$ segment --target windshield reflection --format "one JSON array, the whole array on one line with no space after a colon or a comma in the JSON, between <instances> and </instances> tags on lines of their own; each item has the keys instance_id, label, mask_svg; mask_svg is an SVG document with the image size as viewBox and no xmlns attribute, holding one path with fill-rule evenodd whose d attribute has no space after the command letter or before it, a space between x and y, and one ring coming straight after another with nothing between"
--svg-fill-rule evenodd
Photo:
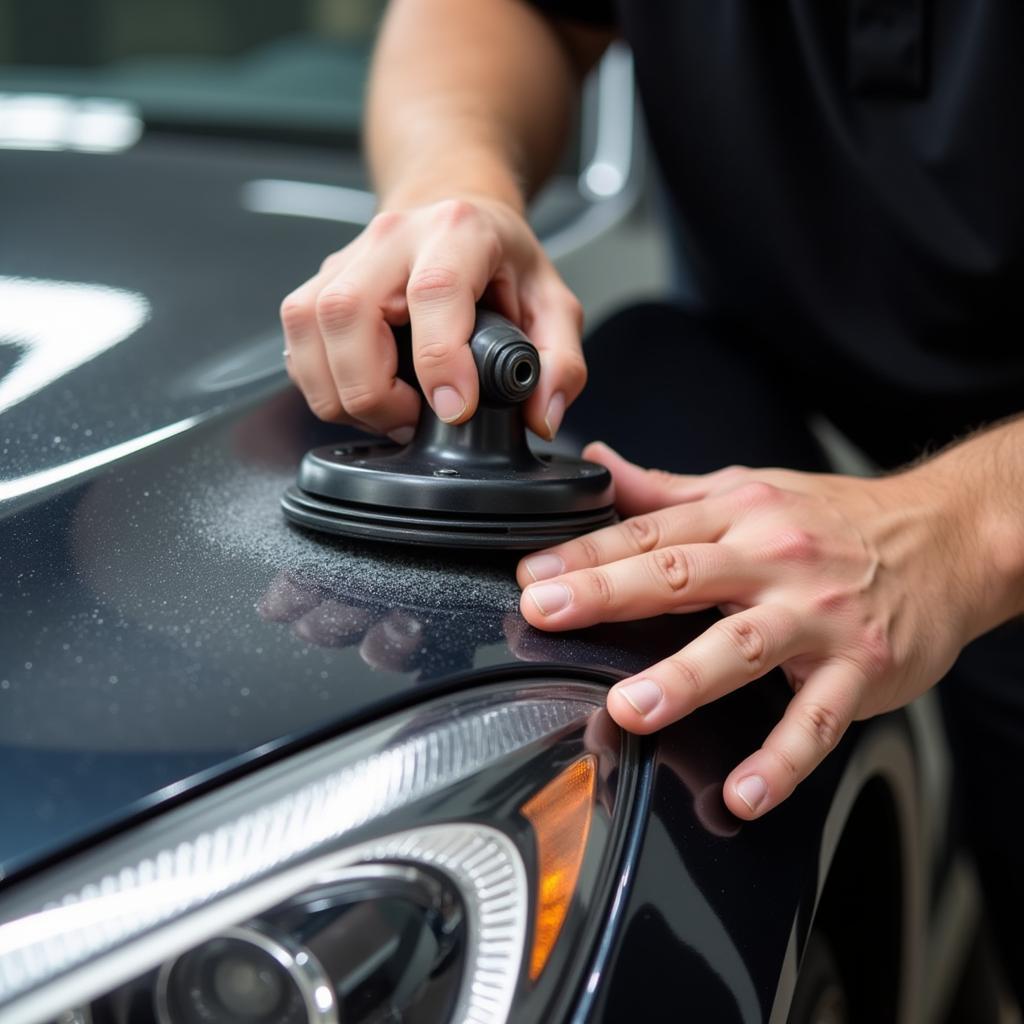
<instances>
[{"instance_id":1,"label":"windshield reflection","mask_svg":"<svg viewBox=\"0 0 1024 1024\"><path fill-rule=\"evenodd\" d=\"M149 127L227 126L256 135L294 131L354 139L360 126L363 88L373 37L385 0L313 0L300 4L285 4L272 0L205 0L200 4L149 4L143 17L135 4L83 3L79 0L48 0L46 5L0 0L4 60L0 67L0 91L35 101L36 115L28 119L28 107L16 108L17 124L5 132L0 115L0 136L39 149L100 147L92 151L113 151L138 132L128 122L90 118L91 111L67 106L96 97L131 104Z\"/></svg>"}]
</instances>

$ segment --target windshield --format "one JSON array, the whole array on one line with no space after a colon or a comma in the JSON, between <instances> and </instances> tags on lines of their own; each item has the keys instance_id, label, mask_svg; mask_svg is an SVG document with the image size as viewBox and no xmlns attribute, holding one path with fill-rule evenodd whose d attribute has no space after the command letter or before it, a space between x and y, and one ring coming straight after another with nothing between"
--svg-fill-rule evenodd
<instances>
[{"instance_id":1,"label":"windshield","mask_svg":"<svg viewBox=\"0 0 1024 1024\"><path fill-rule=\"evenodd\" d=\"M21 96L28 93L127 100L137 107L148 126L180 128L231 127L241 132L358 134L364 84L373 34L385 0L61 0L0 0L0 92Z\"/></svg>"}]
</instances>

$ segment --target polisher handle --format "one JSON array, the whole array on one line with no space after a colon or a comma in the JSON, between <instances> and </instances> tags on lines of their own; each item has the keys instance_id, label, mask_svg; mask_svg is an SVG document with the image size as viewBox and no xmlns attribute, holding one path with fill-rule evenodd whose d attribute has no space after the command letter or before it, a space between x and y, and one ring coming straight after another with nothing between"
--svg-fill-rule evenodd
<instances>
[{"instance_id":1,"label":"polisher handle","mask_svg":"<svg viewBox=\"0 0 1024 1024\"><path fill-rule=\"evenodd\" d=\"M538 352L522 331L507 318L488 310L479 309L469 343L479 374L481 403L493 407L516 405L526 400L535 389L539 380L540 361ZM399 355L398 376L422 392L413 365L411 330L409 325L393 328Z\"/></svg>"},{"instance_id":2,"label":"polisher handle","mask_svg":"<svg viewBox=\"0 0 1024 1024\"><path fill-rule=\"evenodd\" d=\"M539 381L540 361L537 350L518 327L506 318L490 311L479 310L470 343L480 378L481 400L494 405L508 405L522 403L533 393Z\"/></svg>"}]
</instances>

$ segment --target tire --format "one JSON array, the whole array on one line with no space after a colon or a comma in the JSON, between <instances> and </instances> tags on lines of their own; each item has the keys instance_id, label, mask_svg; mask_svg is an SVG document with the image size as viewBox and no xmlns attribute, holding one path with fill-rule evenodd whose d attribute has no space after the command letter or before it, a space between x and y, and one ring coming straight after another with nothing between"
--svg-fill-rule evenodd
<instances>
[{"instance_id":1,"label":"tire","mask_svg":"<svg viewBox=\"0 0 1024 1024\"><path fill-rule=\"evenodd\" d=\"M971 952L962 970L961 976L945 1019L945 1024L997 1024L1007 1018L1001 1006L1001 992L1003 988L998 962L998 955L988 928L982 923L971 945Z\"/></svg>"},{"instance_id":2,"label":"tire","mask_svg":"<svg viewBox=\"0 0 1024 1024\"><path fill-rule=\"evenodd\" d=\"M851 1018L846 990L837 962L827 938L818 930L813 930L811 934L801 963L787 1024L850 1024Z\"/></svg>"}]
</instances>

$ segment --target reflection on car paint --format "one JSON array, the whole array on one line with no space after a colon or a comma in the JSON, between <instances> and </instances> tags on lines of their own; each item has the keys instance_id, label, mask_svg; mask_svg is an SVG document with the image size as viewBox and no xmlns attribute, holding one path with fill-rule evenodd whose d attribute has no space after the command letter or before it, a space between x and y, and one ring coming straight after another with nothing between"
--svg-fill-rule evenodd
<instances>
[{"instance_id":1,"label":"reflection on car paint","mask_svg":"<svg viewBox=\"0 0 1024 1024\"><path fill-rule=\"evenodd\" d=\"M319 183L273 179L260 179L246 182L241 190L241 203L245 209L258 213L334 221L362 226L373 217L377 204L374 195L369 191Z\"/></svg>"},{"instance_id":2,"label":"reflection on car paint","mask_svg":"<svg viewBox=\"0 0 1024 1024\"><path fill-rule=\"evenodd\" d=\"M240 408L285 381L278 311L280 300L325 253L351 239L358 228L335 222L263 215L245 209L238 200L246 181L291 178L327 183L358 182L352 159L334 149L302 150L283 144L188 139L148 133L140 144L109 159L74 151L5 150L0 166L0 192L4 197L0 277L5 283L0 318L0 482L47 471L198 416ZM112 343L109 332L137 314L143 307L147 314L126 338ZM46 342L46 366L39 345Z\"/></svg>"},{"instance_id":3,"label":"reflection on car paint","mask_svg":"<svg viewBox=\"0 0 1024 1024\"><path fill-rule=\"evenodd\" d=\"M12 345L19 351L14 365L0 380L0 414L44 388L77 367L101 354L133 335L150 317L150 304L145 296L137 292L88 283L0 276L0 345Z\"/></svg>"},{"instance_id":4,"label":"reflection on car paint","mask_svg":"<svg viewBox=\"0 0 1024 1024\"><path fill-rule=\"evenodd\" d=\"M83 477L127 457L166 440L191 428L203 420L204 416L194 416L167 426L52 467L9 480L0 480L0 502L12 503L4 511L12 511L15 503L45 489L72 482L78 477ZM54 440L58 444L61 439L58 434Z\"/></svg>"},{"instance_id":5,"label":"reflection on car paint","mask_svg":"<svg viewBox=\"0 0 1024 1024\"><path fill-rule=\"evenodd\" d=\"M38 92L28 93L0 93L0 149L31 150L73 150L96 154L120 153L130 149L142 137L143 125L139 110L134 103L105 97L82 97Z\"/></svg>"}]
</instances>

